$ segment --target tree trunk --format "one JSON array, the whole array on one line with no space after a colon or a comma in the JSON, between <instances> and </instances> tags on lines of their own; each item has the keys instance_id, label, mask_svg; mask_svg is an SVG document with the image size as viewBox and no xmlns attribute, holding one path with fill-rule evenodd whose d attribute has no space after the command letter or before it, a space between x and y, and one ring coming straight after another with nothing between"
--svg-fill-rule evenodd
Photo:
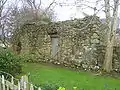
<instances>
[{"instance_id":1,"label":"tree trunk","mask_svg":"<svg viewBox=\"0 0 120 90\"><path fill-rule=\"evenodd\" d=\"M107 72L113 71L112 70L112 65L113 51L113 40L107 44L105 56L104 64L103 69Z\"/></svg>"},{"instance_id":2,"label":"tree trunk","mask_svg":"<svg viewBox=\"0 0 120 90\"><path fill-rule=\"evenodd\" d=\"M106 22L108 26L107 44L106 50L104 63L103 67L104 71L108 72L112 71L112 66L113 52L114 41L115 39L117 27L118 15L117 17L118 13L118 5L119 7L118 3L119 5L119 0L114 0L114 5L112 19L111 21L110 10L110 0L105 0L105 4L106 18Z\"/></svg>"}]
</instances>

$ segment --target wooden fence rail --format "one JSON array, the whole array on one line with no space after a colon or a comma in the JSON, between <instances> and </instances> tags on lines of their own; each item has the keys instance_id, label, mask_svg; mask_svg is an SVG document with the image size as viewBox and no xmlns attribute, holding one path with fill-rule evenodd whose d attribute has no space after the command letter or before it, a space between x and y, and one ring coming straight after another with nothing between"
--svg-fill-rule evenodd
<instances>
[{"instance_id":1,"label":"wooden fence rail","mask_svg":"<svg viewBox=\"0 0 120 90\"><path fill-rule=\"evenodd\" d=\"M11 75L7 73L0 71L0 90L41 90L41 88L36 86L31 83L28 82L28 76L26 76L26 75L21 77L21 79L17 79L15 78Z\"/></svg>"}]
</instances>

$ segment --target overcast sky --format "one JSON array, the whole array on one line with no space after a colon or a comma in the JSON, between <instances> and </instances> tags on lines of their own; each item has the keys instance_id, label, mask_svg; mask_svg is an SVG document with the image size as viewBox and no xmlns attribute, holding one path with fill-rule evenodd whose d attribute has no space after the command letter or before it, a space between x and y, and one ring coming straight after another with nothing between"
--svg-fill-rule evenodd
<instances>
[{"instance_id":1,"label":"overcast sky","mask_svg":"<svg viewBox=\"0 0 120 90\"><path fill-rule=\"evenodd\" d=\"M79 7L79 6L81 6L78 2L75 3L75 0L56 0L57 1L57 3L62 3L63 6L60 6L60 5L56 5L54 9L57 16L57 17L58 20L63 21L63 20L67 20L72 18L83 18L83 15L82 12L85 12L86 14L93 15L94 14L94 10L92 9L90 7L95 7L96 5L95 3L93 3L93 2L95 2L95 0L89 0L90 2L82 2L84 4L88 5L88 6L84 6L84 7L82 7L82 8L84 8L84 9L81 9L81 7ZM49 5L52 0L43 0L43 2L45 6ZM97 15L101 17L102 18L105 17L104 12L101 11ZM101 5L103 2L100 2L100 4L97 4L97 9L99 10L102 7ZM67 3L67 4L63 4L63 3ZM88 6L90 6L88 9ZM92 2L91 4L90 2ZM68 5L69 5L69 6ZM78 7L77 6L78 6Z\"/></svg>"},{"instance_id":2,"label":"overcast sky","mask_svg":"<svg viewBox=\"0 0 120 90\"><path fill-rule=\"evenodd\" d=\"M100 0L102 1L97 4L93 2L97 1L95 0L88 0L90 2L82 2L80 3L85 4L89 6L80 7L78 6L82 6L77 2L76 3L74 2L78 0L56 0L56 1L59 5L57 5L53 4L55 5L54 9L55 13L56 16L58 21L62 21L67 20L73 18L82 18L85 16L81 13L84 12L89 15L93 15L94 13L94 9L93 11L92 7L97 7L97 10L101 9L103 6L104 0ZM41 0L42 2L42 7L46 7L54 0ZM105 15L102 8L98 14L97 12L97 16L102 17L100 18L105 18ZM60 6L60 5L61 2L63 6ZM10 2L13 1L15 0L10 0ZM63 3L67 3L68 4L63 4ZM120 15L120 14L118 15L119 17ZM119 11L120 13L120 8ZM38 1L40 0L36 0ZM86 1L88 1L86 0L84 0Z\"/></svg>"},{"instance_id":3,"label":"overcast sky","mask_svg":"<svg viewBox=\"0 0 120 90\"><path fill-rule=\"evenodd\" d=\"M100 2L96 3L94 3L99 0L97 0L80 0L78 1L83 1L80 3L85 4L85 6L84 4L81 8L80 6L82 6L78 3L80 2L74 2L78 0L56 0L58 3L67 3L67 5L59 6L61 5L56 5L54 9L56 14L57 14L57 19L61 21L71 19L72 17L75 18L83 18L84 16L82 12L84 12L89 15L93 15L94 13L94 9L92 8L96 7L98 11L99 10L101 10L97 13L97 17L98 16L101 18L105 18L105 13L103 12L104 8L102 8L104 4L104 0L101 0ZM53 0L43 0L44 6L46 6ZM119 11L119 15L118 15L120 18L120 8ZM114 0L111 0L111 6L113 2L112 1ZM75 3L75 7L74 5ZM87 1L89 2L86 2Z\"/></svg>"}]
</instances>

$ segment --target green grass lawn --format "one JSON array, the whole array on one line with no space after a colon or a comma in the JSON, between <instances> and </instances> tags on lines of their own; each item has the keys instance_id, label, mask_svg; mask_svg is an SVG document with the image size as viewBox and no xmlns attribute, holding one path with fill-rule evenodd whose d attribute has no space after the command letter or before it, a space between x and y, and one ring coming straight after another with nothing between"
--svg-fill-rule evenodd
<instances>
[{"instance_id":1,"label":"green grass lawn","mask_svg":"<svg viewBox=\"0 0 120 90\"><path fill-rule=\"evenodd\" d=\"M24 64L23 70L25 73L29 73L30 71L30 81L34 83L35 84L39 84L41 85L46 83L50 83L55 84L59 86L65 87L66 89L67 90L74 90L71 88L75 87L79 88L76 90L120 90L120 79L116 79L111 77L95 76L95 75L84 72L78 72L66 69L66 68L57 67L53 65L44 64L30 63L26 63L28 64Z\"/></svg>"}]
</instances>

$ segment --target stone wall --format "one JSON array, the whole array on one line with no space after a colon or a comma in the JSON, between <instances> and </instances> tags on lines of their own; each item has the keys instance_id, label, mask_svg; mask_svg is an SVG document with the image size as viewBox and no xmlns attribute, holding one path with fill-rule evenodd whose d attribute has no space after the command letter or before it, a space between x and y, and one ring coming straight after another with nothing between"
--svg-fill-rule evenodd
<instances>
[{"instance_id":1,"label":"stone wall","mask_svg":"<svg viewBox=\"0 0 120 90\"><path fill-rule=\"evenodd\" d=\"M22 36L21 38L23 51L27 52L26 51L25 47L26 48L32 52L33 52L33 49L32 50L30 49L34 47L37 59L36 61L50 62L55 64L59 64L70 67L75 68L82 68L86 70L99 70L102 66L104 58L105 53L106 37L106 28L107 28L105 24L101 23L98 17L89 16L82 19L69 20L67 21L60 22L54 23L56 22L49 23L45 25L41 24L36 24L36 23L28 25L23 25L25 26L21 28L25 30L31 32L25 32ZM120 64L119 60L120 49L118 45L116 48L115 46L114 53L113 64L114 70L120 70ZM57 35L59 40L57 44L58 44L58 48L56 52L56 56L55 54L53 58L52 51L51 45L52 45L51 35L53 35L53 34Z\"/></svg>"}]
</instances>

